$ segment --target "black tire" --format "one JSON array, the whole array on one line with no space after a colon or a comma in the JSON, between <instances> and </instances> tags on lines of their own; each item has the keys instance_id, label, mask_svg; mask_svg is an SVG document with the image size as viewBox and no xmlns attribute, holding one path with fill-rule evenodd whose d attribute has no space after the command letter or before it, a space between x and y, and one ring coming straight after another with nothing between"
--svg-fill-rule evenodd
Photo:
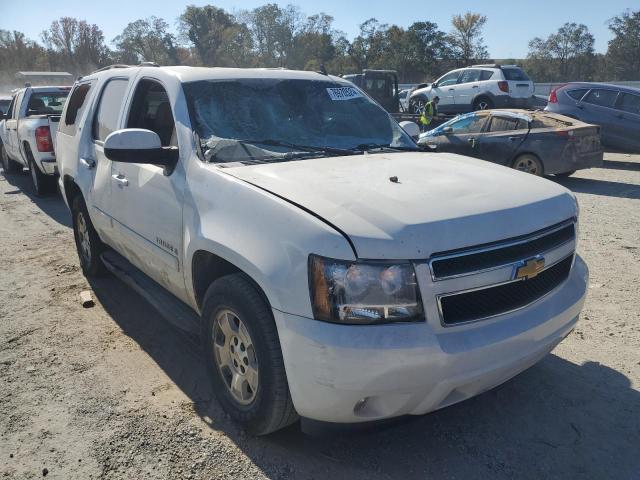
<instances>
[{"instance_id":1,"label":"black tire","mask_svg":"<svg viewBox=\"0 0 640 480\"><path fill-rule=\"evenodd\" d=\"M21 165L10 158L7 153L4 145L0 145L0 153L2 162L3 170L5 175L10 174L16 174L22 172L22 165Z\"/></svg>"},{"instance_id":2,"label":"black tire","mask_svg":"<svg viewBox=\"0 0 640 480\"><path fill-rule=\"evenodd\" d=\"M532 174L538 176L544 176L544 168L542 163L536 155L528 153L524 154L520 155L513 161L512 168L517 170Z\"/></svg>"},{"instance_id":3,"label":"black tire","mask_svg":"<svg viewBox=\"0 0 640 480\"><path fill-rule=\"evenodd\" d=\"M476 98L473 103L473 111L493 109L494 107L493 101L490 98L483 96Z\"/></svg>"},{"instance_id":4,"label":"black tire","mask_svg":"<svg viewBox=\"0 0 640 480\"><path fill-rule=\"evenodd\" d=\"M81 195L77 195L72 199L71 208L74 236L81 268L86 277L96 277L104 275L107 271L100 257L106 248L100 239L91 222L85 202ZM86 237L83 231L83 223L86 233Z\"/></svg>"},{"instance_id":5,"label":"black tire","mask_svg":"<svg viewBox=\"0 0 640 480\"><path fill-rule=\"evenodd\" d=\"M565 178L569 177L575 173L576 173L576 170L572 170L572 171L563 172L554 174L556 177L560 177Z\"/></svg>"},{"instance_id":6,"label":"black tire","mask_svg":"<svg viewBox=\"0 0 640 480\"><path fill-rule=\"evenodd\" d=\"M240 273L226 275L212 283L205 294L202 313L203 327L202 339L208 368L216 397L227 414L249 432L255 435L264 435L285 427L295 422L298 418L291 399L278 335L270 307L261 294L248 277ZM251 344L251 354L256 364L257 387L254 392L248 389L252 397L243 405L231 392L229 375L234 373L230 369L223 372L224 367L220 367L215 348L224 349L234 342L223 335L222 340L219 335L222 330L217 327L219 318L229 312L246 328ZM234 348L230 345L229 357L233 357Z\"/></svg>"},{"instance_id":7,"label":"black tire","mask_svg":"<svg viewBox=\"0 0 640 480\"><path fill-rule=\"evenodd\" d=\"M428 102L428 100L420 97L419 98L411 99L409 103L409 110L411 114L422 114L426 103Z\"/></svg>"},{"instance_id":8,"label":"black tire","mask_svg":"<svg viewBox=\"0 0 640 480\"><path fill-rule=\"evenodd\" d=\"M35 163L33 155L29 146L25 144L25 151L30 175L36 196L41 197L54 191L55 182L55 178L42 173Z\"/></svg>"}]
</instances>

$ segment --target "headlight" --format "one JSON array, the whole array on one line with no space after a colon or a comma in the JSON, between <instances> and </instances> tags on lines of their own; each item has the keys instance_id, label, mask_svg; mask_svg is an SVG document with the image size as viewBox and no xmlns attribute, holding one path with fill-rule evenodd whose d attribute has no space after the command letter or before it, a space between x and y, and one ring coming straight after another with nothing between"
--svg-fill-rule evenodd
<instances>
[{"instance_id":1,"label":"headlight","mask_svg":"<svg viewBox=\"0 0 640 480\"><path fill-rule=\"evenodd\" d=\"M346 261L330 259L314 255L309 255L309 283L314 319L330 322L349 324L374 324L394 322L415 322L424 321L424 314L414 268L410 263Z\"/></svg>"}]
</instances>

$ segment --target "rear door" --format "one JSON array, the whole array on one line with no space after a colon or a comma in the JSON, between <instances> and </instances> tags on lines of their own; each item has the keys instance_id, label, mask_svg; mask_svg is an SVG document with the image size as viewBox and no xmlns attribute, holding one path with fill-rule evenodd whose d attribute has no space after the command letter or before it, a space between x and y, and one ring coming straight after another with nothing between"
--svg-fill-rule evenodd
<instances>
[{"instance_id":1,"label":"rear door","mask_svg":"<svg viewBox=\"0 0 640 480\"><path fill-rule=\"evenodd\" d=\"M87 152L79 152L81 168L95 170L93 186L93 190L90 196L91 202L91 216L93 223L110 245L117 248L121 248L125 240L121 234L121 230L117 228L113 221L117 214L117 208L122 208L121 204L114 203L112 194L113 184L111 161L104 155L104 141L109 134L120 128L123 107L125 102L125 97L130 79L127 75L109 78L100 86L99 99L96 107L93 111L91 121L85 123L90 130L90 135L87 142L90 146Z\"/></svg>"},{"instance_id":2,"label":"rear door","mask_svg":"<svg viewBox=\"0 0 640 480\"><path fill-rule=\"evenodd\" d=\"M628 148L636 150L640 149L640 94L636 94L627 92L620 92L615 107L618 112L616 116L618 120L617 125L620 131L621 143L624 143Z\"/></svg>"},{"instance_id":3,"label":"rear door","mask_svg":"<svg viewBox=\"0 0 640 480\"><path fill-rule=\"evenodd\" d=\"M498 114L492 114L490 120L484 129L485 133L478 139L476 148L478 152L478 157L482 159L503 165L510 165L518 148L527 137L529 130L529 125L526 120L510 116L502 116Z\"/></svg>"},{"instance_id":4,"label":"rear door","mask_svg":"<svg viewBox=\"0 0 640 480\"><path fill-rule=\"evenodd\" d=\"M23 163L23 159L20 150L18 138L18 125L19 113L21 109L20 106L24 97L24 90L19 92L14 98L14 103L11 115L6 121L6 127L8 142L8 146L7 151L12 158Z\"/></svg>"},{"instance_id":5,"label":"rear door","mask_svg":"<svg viewBox=\"0 0 640 480\"><path fill-rule=\"evenodd\" d=\"M618 115L621 114L614 107L616 103L618 92L617 90L604 88L594 88L588 92L576 106L581 110L580 120L597 125L601 126L601 135L603 142L617 144L625 139L618 130L617 125L619 121Z\"/></svg>"},{"instance_id":6,"label":"rear door","mask_svg":"<svg viewBox=\"0 0 640 480\"><path fill-rule=\"evenodd\" d=\"M458 83L454 92L455 96L455 100L456 110L461 111L472 111L472 103L479 90L481 75L481 70L475 69L468 69L463 70L458 80Z\"/></svg>"}]
</instances>

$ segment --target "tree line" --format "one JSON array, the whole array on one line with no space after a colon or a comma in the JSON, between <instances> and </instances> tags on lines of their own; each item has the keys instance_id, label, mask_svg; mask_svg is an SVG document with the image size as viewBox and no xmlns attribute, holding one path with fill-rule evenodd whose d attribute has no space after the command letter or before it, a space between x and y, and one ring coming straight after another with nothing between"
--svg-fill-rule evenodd
<instances>
[{"instance_id":1,"label":"tree line","mask_svg":"<svg viewBox=\"0 0 640 480\"><path fill-rule=\"evenodd\" d=\"M99 26L76 18L64 17L52 22L36 42L18 31L0 30L0 62L4 83L12 82L16 71L33 70L67 71L75 75L84 75L98 68L115 63L135 64L145 61L166 65L249 67L281 67L310 70L324 69L331 74L356 73L366 68L395 69L402 83L429 81L453 68L491 60L482 36L487 16L470 12L452 17L450 30L444 31L435 23L427 20L414 22L407 27L382 23L373 17L359 26L359 34L352 40L334 27L334 18L324 13L305 15L296 5L267 4L256 8L231 13L215 6L187 6L177 20L177 32L173 32L166 20L153 16L131 22L108 44ZM547 38L534 38L529 43L529 53L525 59L500 59L505 63L520 63L535 81L608 80L639 80L640 64L640 10L624 12L608 21L613 37L605 54L594 53L594 36L584 24L566 23Z\"/></svg>"}]
</instances>

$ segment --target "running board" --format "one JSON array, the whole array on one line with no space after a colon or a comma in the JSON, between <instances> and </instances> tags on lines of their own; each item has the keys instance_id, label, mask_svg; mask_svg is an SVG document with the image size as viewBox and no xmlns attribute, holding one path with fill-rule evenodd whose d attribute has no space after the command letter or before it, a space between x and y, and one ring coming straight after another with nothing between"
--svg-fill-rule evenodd
<instances>
[{"instance_id":1,"label":"running board","mask_svg":"<svg viewBox=\"0 0 640 480\"><path fill-rule=\"evenodd\" d=\"M112 250L108 250L100 256L107 269L122 281L133 289L149 303L172 325L192 335L200 336L200 318L195 311L156 282L132 264L120 254Z\"/></svg>"}]
</instances>

